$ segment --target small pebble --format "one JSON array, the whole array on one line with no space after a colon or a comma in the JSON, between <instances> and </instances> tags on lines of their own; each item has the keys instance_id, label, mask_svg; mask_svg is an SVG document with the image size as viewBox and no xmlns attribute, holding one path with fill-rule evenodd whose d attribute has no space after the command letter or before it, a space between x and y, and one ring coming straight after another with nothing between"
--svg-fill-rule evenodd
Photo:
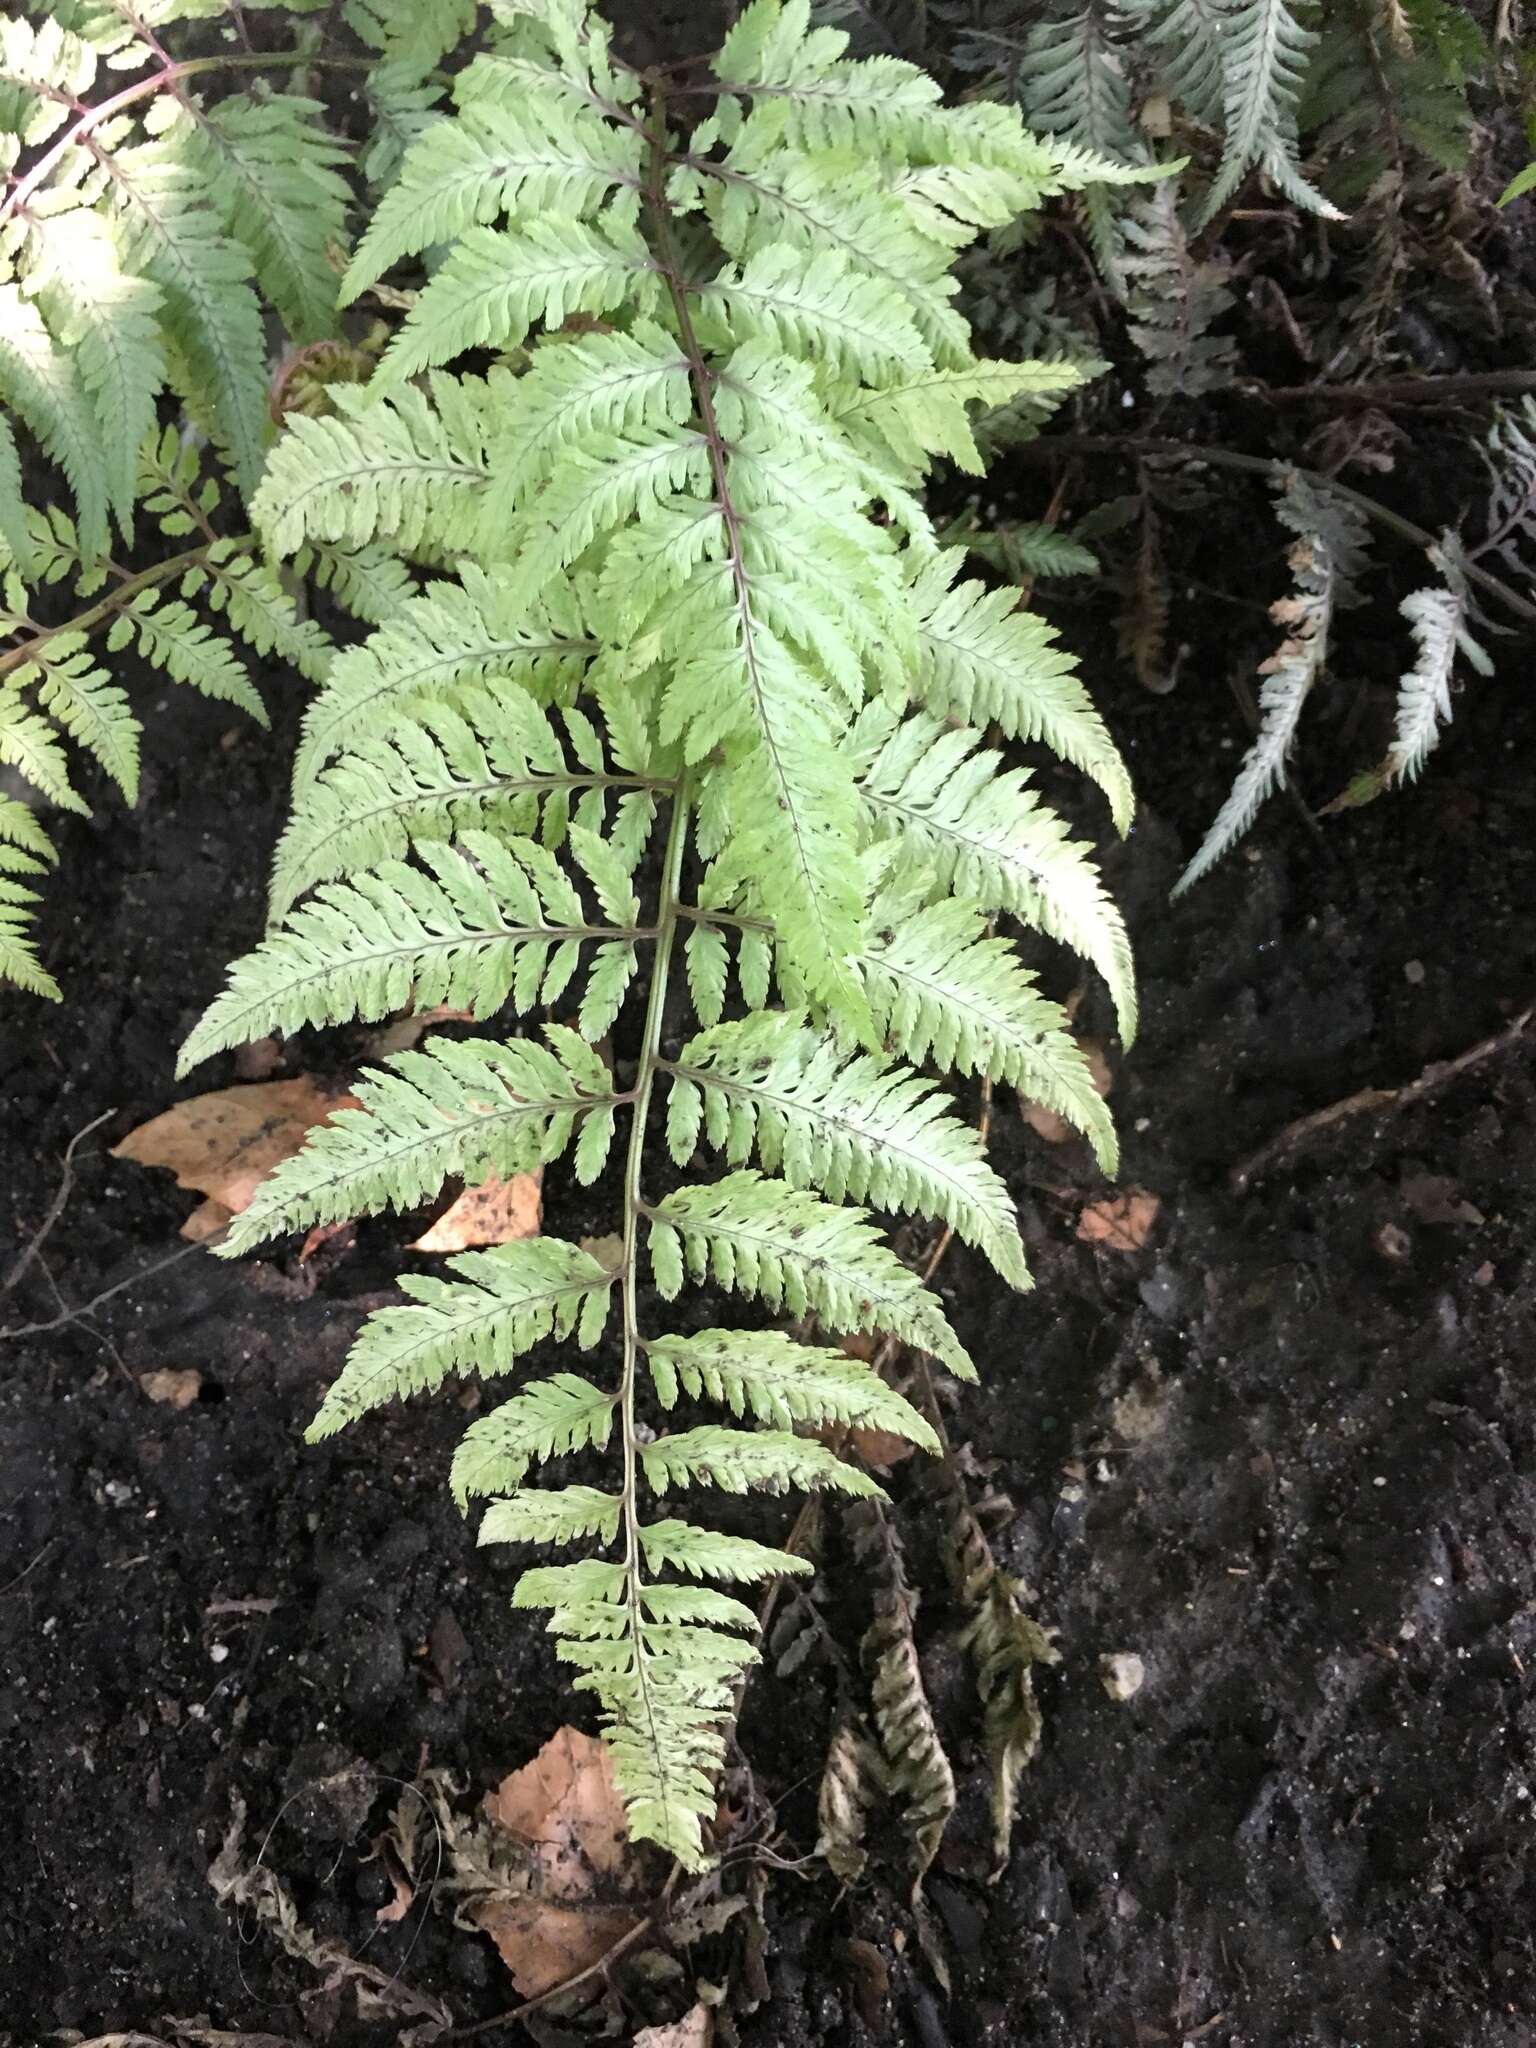
<instances>
[{"instance_id":1,"label":"small pebble","mask_svg":"<svg viewBox=\"0 0 1536 2048\"><path fill-rule=\"evenodd\" d=\"M215 1643L210 1646L208 1653L210 1660L217 1664L222 1663L228 1659L230 1653L228 1645L221 1643Z\"/></svg>"},{"instance_id":2,"label":"small pebble","mask_svg":"<svg viewBox=\"0 0 1536 2048\"><path fill-rule=\"evenodd\" d=\"M1423 962L1417 959L1411 959L1404 964L1403 972L1405 980L1411 985L1417 986L1423 984L1426 978L1426 970Z\"/></svg>"},{"instance_id":3,"label":"small pebble","mask_svg":"<svg viewBox=\"0 0 1536 2048\"><path fill-rule=\"evenodd\" d=\"M1141 1657L1133 1653L1116 1653L1099 1658L1101 1681L1108 1696L1113 1700L1121 1702L1128 1701L1141 1689L1146 1677L1145 1665Z\"/></svg>"}]
</instances>

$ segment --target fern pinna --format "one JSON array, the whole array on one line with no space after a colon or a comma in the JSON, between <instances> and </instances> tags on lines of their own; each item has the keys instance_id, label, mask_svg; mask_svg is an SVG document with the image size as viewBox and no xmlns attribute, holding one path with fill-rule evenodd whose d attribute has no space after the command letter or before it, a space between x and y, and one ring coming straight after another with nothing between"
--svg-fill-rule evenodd
<instances>
[{"instance_id":1,"label":"fern pinna","mask_svg":"<svg viewBox=\"0 0 1536 2048\"><path fill-rule=\"evenodd\" d=\"M1020 1288L1028 1275L1008 1193L922 1062L1019 1086L1075 1121L1111 1164L1115 1139L1065 1019L989 920L1007 917L1084 952L1106 978L1128 1037L1136 1009L1124 932L1086 851L984 731L1044 744L1100 783L1122 828L1131 798L1118 755L1051 632L939 550L917 492L935 456L979 468L966 407L1070 389L1074 369L974 359L949 266L978 231L1110 167L1026 134L1015 110L982 103L947 112L928 78L903 61L847 61L842 34L809 28L806 0L752 0L720 51L709 90L626 69L579 0L518 5L455 80L458 112L408 151L351 264L346 293L438 252L369 386L283 435L253 509L274 550L380 544L448 570L334 665L307 718L269 932L189 1039L183 1067L261 1034L433 1005L553 1015L539 1036L430 1040L365 1077L359 1099L267 1182L222 1249L236 1254L280 1232L428 1198L452 1175L472 1182L571 1154L579 1181L595 1179L623 1133L621 1249L616 1265L550 1236L462 1256L366 1322L310 1433L323 1438L372 1408L465 1371L499 1377L551 1338L562 1362L470 1426L453 1466L458 1499L491 1498L481 1540L594 1545L600 1553L527 1571L515 1598L550 1611L559 1650L598 1701L636 1833L699 1863L736 1679L754 1657L752 1609L722 1589L803 1567L786 1553L668 1510L691 1487L879 1489L801 1425L870 1424L931 1445L924 1418L846 1349L767 1328L697 1330L672 1303L691 1278L835 1333L883 1331L973 1376L940 1302L886 1244L867 1207L942 1219ZM530 1485L547 1460L606 1452L606 1484ZM617 1325L613 1376L574 1368ZM697 1028L673 1038L684 983ZM624 1009L614 1065L599 1050ZM489 349L484 373L449 364Z\"/></svg>"}]
</instances>

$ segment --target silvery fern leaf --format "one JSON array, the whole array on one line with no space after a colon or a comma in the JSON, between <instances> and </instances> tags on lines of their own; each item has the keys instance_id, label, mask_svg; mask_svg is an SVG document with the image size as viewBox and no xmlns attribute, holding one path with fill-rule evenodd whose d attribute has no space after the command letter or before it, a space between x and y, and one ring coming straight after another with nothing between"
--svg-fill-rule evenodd
<instances>
[{"instance_id":1,"label":"silvery fern leaf","mask_svg":"<svg viewBox=\"0 0 1536 2048\"><path fill-rule=\"evenodd\" d=\"M1459 580L1444 587L1417 590L1403 600L1399 611L1410 627L1417 647L1417 660L1400 681L1392 743L1382 772L1385 783L1414 780L1439 741L1442 728L1451 721L1451 676L1458 653L1483 676L1492 674L1492 663L1469 633L1467 596Z\"/></svg>"},{"instance_id":2,"label":"silvery fern leaf","mask_svg":"<svg viewBox=\"0 0 1536 2048\"><path fill-rule=\"evenodd\" d=\"M1202 223L1211 219L1252 169L1261 169L1288 198L1325 217L1340 218L1338 210L1308 183L1299 168L1295 113L1308 52L1316 39L1287 0L1232 0L1221 38L1225 131L1222 161L1202 211Z\"/></svg>"},{"instance_id":3,"label":"silvery fern leaf","mask_svg":"<svg viewBox=\"0 0 1536 2048\"><path fill-rule=\"evenodd\" d=\"M617 1398L573 1374L562 1372L549 1381L533 1383L468 1428L454 1456L451 1479L454 1495L462 1509L474 1498L515 1491L534 1464L590 1445L600 1448L609 1440Z\"/></svg>"},{"instance_id":4,"label":"silvery fern leaf","mask_svg":"<svg viewBox=\"0 0 1536 2048\"><path fill-rule=\"evenodd\" d=\"M804 1345L777 1331L710 1331L690 1337L669 1336L648 1340L645 1360L663 1407L670 1410L682 1395L710 1399L728 1406L737 1417L749 1414L781 1430L830 1422L887 1431L929 1450L937 1449L937 1437L922 1416L875 1372L840 1348Z\"/></svg>"}]
</instances>

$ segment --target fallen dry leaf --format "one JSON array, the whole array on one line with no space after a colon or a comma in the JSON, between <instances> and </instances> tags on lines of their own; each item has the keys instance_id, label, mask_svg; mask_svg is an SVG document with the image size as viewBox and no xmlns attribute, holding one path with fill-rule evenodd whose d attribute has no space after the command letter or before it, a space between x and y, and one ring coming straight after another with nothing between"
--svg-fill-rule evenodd
<instances>
[{"instance_id":1,"label":"fallen dry leaf","mask_svg":"<svg viewBox=\"0 0 1536 2048\"><path fill-rule=\"evenodd\" d=\"M541 1171L517 1174L505 1182L493 1175L477 1187L466 1189L409 1249L429 1253L453 1253L477 1247L502 1244L539 1235L541 1224Z\"/></svg>"},{"instance_id":2,"label":"fallen dry leaf","mask_svg":"<svg viewBox=\"0 0 1536 2048\"><path fill-rule=\"evenodd\" d=\"M1058 1113L1021 1093L1018 1103L1024 1120L1043 1140L1053 1145L1068 1143L1078 1136L1076 1128ZM1086 1057L1093 1086L1100 1097L1108 1097L1113 1085L1113 1075L1102 1040L1085 1037L1077 1041Z\"/></svg>"},{"instance_id":3,"label":"fallen dry leaf","mask_svg":"<svg viewBox=\"0 0 1536 2048\"><path fill-rule=\"evenodd\" d=\"M247 1206L267 1173L299 1149L308 1130L346 1107L357 1107L355 1096L327 1094L311 1076L240 1086L186 1099L139 1127L114 1148L111 1156L174 1172L178 1186L194 1190L210 1198L186 1220L181 1234L202 1242Z\"/></svg>"},{"instance_id":4,"label":"fallen dry leaf","mask_svg":"<svg viewBox=\"0 0 1536 2048\"><path fill-rule=\"evenodd\" d=\"M1102 1245L1107 1250L1134 1252L1143 1248L1160 1212L1161 1198L1145 1190L1133 1189L1088 1205L1079 1216L1076 1233L1079 1240Z\"/></svg>"},{"instance_id":5,"label":"fallen dry leaf","mask_svg":"<svg viewBox=\"0 0 1536 2048\"><path fill-rule=\"evenodd\" d=\"M583 1237L578 1240L580 1248L594 1258L609 1272L617 1272L624 1262L624 1241L622 1235L614 1233L599 1236Z\"/></svg>"},{"instance_id":6,"label":"fallen dry leaf","mask_svg":"<svg viewBox=\"0 0 1536 2048\"><path fill-rule=\"evenodd\" d=\"M202 1385L201 1374L194 1369L161 1368L143 1373L139 1376L139 1382L144 1392L153 1401L182 1410L196 1402Z\"/></svg>"},{"instance_id":7,"label":"fallen dry leaf","mask_svg":"<svg viewBox=\"0 0 1536 2048\"><path fill-rule=\"evenodd\" d=\"M528 1765L508 1776L484 1802L488 1817L515 1837L530 1862L527 1895L501 1894L478 1905L475 1919L493 1938L521 1995L535 1998L596 1962L641 1920L636 1908L593 1896L600 1890L611 1894L628 1872L628 1837L622 1801L615 1784L610 1753L602 1741L569 1727L556 1732Z\"/></svg>"},{"instance_id":8,"label":"fallen dry leaf","mask_svg":"<svg viewBox=\"0 0 1536 2048\"><path fill-rule=\"evenodd\" d=\"M270 1078L282 1063L282 1047L277 1037L267 1036L234 1049L234 1068L239 1079L246 1082L264 1081Z\"/></svg>"},{"instance_id":9,"label":"fallen dry leaf","mask_svg":"<svg viewBox=\"0 0 1536 2048\"><path fill-rule=\"evenodd\" d=\"M355 1237L355 1224L352 1219L315 1224L307 1233L298 1255L298 1261L301 1266L307 1263L324 1245L339 1239L345 1239L350 1243Z\"/></svg>"},{"instance_id":10,"label":"fallen dry leaf","mask_svg":"<svg viewBox=\"0 0 1536 2048\"><path fill-rule=\"evenodd\" d=\"M696 2004L676 2023L645 2027L634 2035L633 2048L710 2048L714 2035L713 2016L708 2007L701 2002Z\"/></svg>"},{"instance_id":11,"label":"fallen dry leaf","mask_svg":"<svg viewBox=\"0 0 1536 2048\"><path fill-rule=\"evenodd\" d=\"M392 1020L370 1034L367 1043L370 1056L379 1057L414 1048L427 1031L442 1023L474 1021L474 1011L446 1006L435 1006L420 1012L408 1013Z\"/></svg>"},{"instance_id":12,"label":"fallen dry leaf","mask_svg":"<svg viewBox=\"0 0 1536 2048\"><path fill-rule=\"evenodd\" d=\"M392 1862L389 1869L394 1895L391 1900L377 1909L375 1917L378 1924L383 1925L396 1924L405 1918L415 1901L415 1889L403 1869Z\"/></svg>"}]
</instances>

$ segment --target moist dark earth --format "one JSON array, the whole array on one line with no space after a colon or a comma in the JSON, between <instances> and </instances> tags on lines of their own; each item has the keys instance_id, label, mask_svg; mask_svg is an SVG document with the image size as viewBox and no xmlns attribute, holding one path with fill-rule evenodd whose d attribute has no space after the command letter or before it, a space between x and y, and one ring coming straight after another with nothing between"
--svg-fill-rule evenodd
<instances>
[{"instance_id":1,"label":"moist dark earth","mask_svg":"<svg viewBox=\"0 0 1536 2048\"><path fill-rule=\"evenodd\" d=\"M815 1787L836 1702L829 1663L751 1680L731 1796L753 1819L721 1882L761 1891L766 1941L754 1962L743 1917L687 1954L677 1982L623 1980L587 2023L625 2040L717 1983L747 2048L848 2044L1500 2044L1536 2042L1536 1310L1531 1243L1536 1101L1529 1044L1516 1038L1419 1097L1326 1126L1234 1193L1231 1172L1291 1120L1368 1087L1396 1087L1503 1030L1536 995L1536 786L1528 648L1507 643L1498 680L1463 693L1451 733L1420 784L1315 830L1282 796L1239 855L1171 907L1167 891L1219 801L1246 736L1228 678L1266 652L1260 614L1206 604L1172 696L1149 697L1114 662L1098 597L1061 610L1138 781L1140 821L1108 865L1139 951L1146 1026L1132 1051L1109 1047L1128 1186L1161 1198L1140 1250L1079 1242L1077 1217L1107 1190L1081 1150L1048 1143L1000 1096L991 1148L1016 1197L1038 1284L1021 1302L956 1250L939 1282L985 1380L949 1417L980 1478L1012 1501L996 1545L1058 1635L1062 1663L1040 1677L1046 1740L1025 1782L1007 1870L991 1884L979 1719L915 1465L891 1476L919 1585L925 1669L962 1798L927 1888L948 1994L917 1939L899 1830L882 1825L867 1875L845 1889L814 1861ZM105 1149L173 1099L236 1080L227 1058L175 1084L172 1054L234 954L257 938L298 708L288 681L271 678L272 735L148 682L145 798L65 824L45 943L64 1006L3 1002L2 1277L45 1220L70 1136L110 1111L79 1151L68 1202L2 1311L4 1327L47 1322L119 1286L95 1311L0 1347L0 2026L17 2045L188 2023L285 2042L394 2043L412 2023L217 1904L208 1877L237 1805L310 1930L471 2025L517 2002L495 1951L423 1894L400 1924L376 1923L392 1884L374 1848L404 1780L446 1769L469 1802L583 1710L508 1591L518 1560L477 1550L444 1485L463 1414L454 1389L308 1450L300 1434L364 1313L385 1299L411 1228L385 1219L300 1266L291 1245L235 1265L177 1250L193 1197ZM857 1572L833 1517L826 1550L827 1625L851 1653L866 1619ZM360 1032L290 1042L280 1071L346 1080L365 1050ZM1389 593L1351 629L1375 709L1395 659ZM602 1188L580 1197L551 1172L545 1226L568 1236L612 1227ZM1324 717L1297 771L1316 804L1357 764ZM1275 578L1280 554L1253 501L1232 542ZM200 1397L180 1410L145 1396L143 1374L196 1371ZM1109 1697L1100 1659L1143 1661L1133 1698ZM782 1534L792 1508L764 1501L749 1526ZM1019 503L1037 517L1048 486L1030 470ZM539 2023L542 2042L577 2039L570 2020ZM1078 1022L1108 1029L1092 992Z\"/></svg>"}]
</instances>

